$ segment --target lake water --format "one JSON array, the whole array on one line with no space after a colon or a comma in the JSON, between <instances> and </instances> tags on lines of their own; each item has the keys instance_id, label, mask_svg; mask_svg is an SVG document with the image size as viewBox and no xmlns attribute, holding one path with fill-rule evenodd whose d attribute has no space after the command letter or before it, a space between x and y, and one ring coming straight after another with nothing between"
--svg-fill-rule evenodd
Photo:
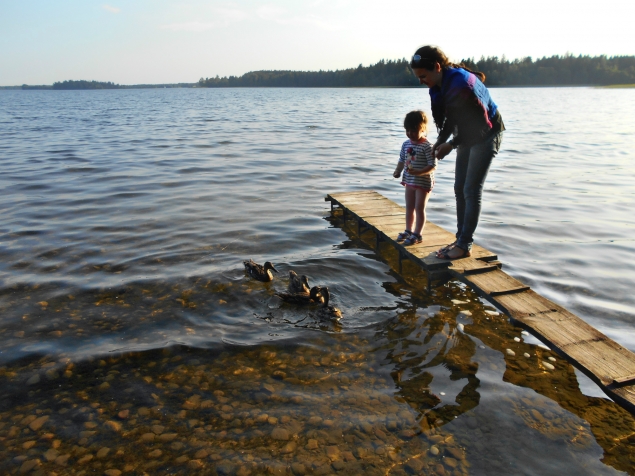
<instances>
[{"instance_id":1,"label":"lake water","mask_svg":"<svg viewBox=\"0 0 635 476\"><path fill-rule=\"evenodd\" d=\"M452 281L427 293L422 273L409 264L398 274L396 255L387 244L375 253L371 239L332 214L324 197L329 192L374 189L403 205L403 188L391 177L403 139L402 117L411 109L430 109L426 89L169 89L105 91L0 91L1 216L0 269L0 467L3 472L75 474L370 474L635 474L635 418L607 398L589 379L515 327L465 286ZM635 90L545 88L491 90L508 128L487 180L476 243L497 252L506 271L575 314L635 352L635 228L631 213L635 208ZM273 292L285 289L289 269L309 276L311 283L326 284L344 317L337 323L318 320L313 311L281 303ZM453 155L440 163L428 214L430 221L454 230ZM280 272L271 284L246 277L241 260L272 261ZM543 367L551 356L555 371Z\"/></svg>"}]
</instances>

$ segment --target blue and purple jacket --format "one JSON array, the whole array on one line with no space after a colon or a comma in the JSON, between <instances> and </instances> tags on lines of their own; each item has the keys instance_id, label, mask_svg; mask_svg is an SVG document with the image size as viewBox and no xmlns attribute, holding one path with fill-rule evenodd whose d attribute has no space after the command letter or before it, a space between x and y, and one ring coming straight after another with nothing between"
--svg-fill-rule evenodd
<instances>
[{"instance_id":1,"label":"blue and purple jacket","mask_svg":"<svg viewBox=\"0 0 635 476\"><path fill-rule=\"evenodd\" d=\"M433 117L439 131L439 138L437 142L445 142L451 134L454 134L453 144L458 145L470 146L480 143L492 134L505 130L501 116L485 85L472 73L462 68L446 68L443 72L443 78L441 87L436 86L429 89Z\"/></svg>"}]
</instances>

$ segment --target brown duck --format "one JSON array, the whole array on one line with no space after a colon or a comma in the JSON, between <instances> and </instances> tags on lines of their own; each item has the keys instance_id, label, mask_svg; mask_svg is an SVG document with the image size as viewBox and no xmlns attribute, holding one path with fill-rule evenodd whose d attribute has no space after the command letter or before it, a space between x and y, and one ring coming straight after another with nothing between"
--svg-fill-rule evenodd
<instances>
[{"instance_id":1,"label":"brown duck","mask_svg":"<svg viewBox=\"0 0 635 476\"><path fill-rule=\"evenodd\" d=\"M316 315L320 318L334 320L338 320L342 318L342 312L337 308L330 304L329 303L330 297L330 293L328 287L320 287L320 293L324 299L323 305L316 311Z\"/></svg>"},{"instance_id":2,"label":"brown duck","mask_svg":"<svg viewBox=\"0 0 635 476\"><path fill-rule=\"evenodd\" d=\"M273 275L271 271L278 272L270 261L266 261L263 266L256 263L252 259L243 261L243 263L248 274L253 278L257 280L265 282L269 282L273 280Z\"/></svg>"},{"instance_id":3,"label":"brown duck","mask_svg":"<svg viewBox=\"0 0 635 476\"><path fill-rule=\"evenodd\" d=\"M291 270L289 272L289 277L288 292L293 294L298 293L310 293L310 286L306 275L299 276L295 271Z\"/></svg>"},{"instance_id":4,"label":"brown duck","mask_svg":"<svg viewBox=\"0 0 635 476\"><path fill-rule=\"evenodd\" d=\"M276 292L275 295L279 297L284 301L290 303L303 305L314 304L323 302L323 298L321 294L321 287L315 286L308 292L290 293Z\"/></svg>"}]
</instances>

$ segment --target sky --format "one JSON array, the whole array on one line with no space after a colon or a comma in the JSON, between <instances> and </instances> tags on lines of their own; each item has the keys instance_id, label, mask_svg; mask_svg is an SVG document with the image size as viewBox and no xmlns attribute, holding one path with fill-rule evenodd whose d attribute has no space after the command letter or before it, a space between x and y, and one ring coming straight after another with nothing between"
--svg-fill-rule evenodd
<instances>
[{"instance_id":1,"label":"sky","mask_svg":"<svg viewBox=\"0 0 635 476\"><path fill-rule=\"evenodd\" d=\"M420 45L431 44L440 46L452 60L490 56L517 58L570 54L579 55L635 55L635 37L631 20L635 17L635 2L631 0L536 0L523 2L515 0L459 0L428 2L420 0L240 0L234 1L196 0L0 0L0 86L49 84L67 79L109 81L124 84L196 82L201 77L239 75L256 70L333 70L372 64L382 59L409 58Z\"/></svg>"}]
</instances>

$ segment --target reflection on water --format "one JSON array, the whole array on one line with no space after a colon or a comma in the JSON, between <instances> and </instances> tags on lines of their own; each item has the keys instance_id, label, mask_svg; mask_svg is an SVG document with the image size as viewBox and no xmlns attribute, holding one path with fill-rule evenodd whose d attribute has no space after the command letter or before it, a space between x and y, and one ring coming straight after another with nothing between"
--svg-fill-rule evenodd
<instances>
[{"instance_id":1,"label":"reflection on water","mask_svg":"<svg viewBox=\"0 0 635 476\"><path fill-rule=\"evenodd\" d=\"M421 90L274 90L66 91L0 92L0 147L3 157L0 233L0 472L39 474L501 474L538 475L634 473L634 418L607 398L582 394L574 368L514 328L493 307L460 284L448 282L427 293L422 272L407 262L399 275L397 254L384 242L377 253L370 233L358 237L354 226L329 213L322 197L330 191L372 188L401 203L404 193L390 176L402 135L402 114L428 101ZM629 91L500 89L496 95L510 127L487 184L479 242L500 253L508 270L557 302L568 307L632 349L633 268L631 206L632 135L628 124L635 98ZM339 322L322 321L313 310L281 302L274 292L285 289L290 269L309 276L311 284L326 285L345 317ZM452 229L452 160L441 166L429 218ZM242 260L273 261L281 273L271 284L254 281L244 274ZM590 128L602 142L602 174L598 175L597 145L588 137ZM534 110L535 103L554 105L554 110Z\"/></svg>"}]
</instances>

